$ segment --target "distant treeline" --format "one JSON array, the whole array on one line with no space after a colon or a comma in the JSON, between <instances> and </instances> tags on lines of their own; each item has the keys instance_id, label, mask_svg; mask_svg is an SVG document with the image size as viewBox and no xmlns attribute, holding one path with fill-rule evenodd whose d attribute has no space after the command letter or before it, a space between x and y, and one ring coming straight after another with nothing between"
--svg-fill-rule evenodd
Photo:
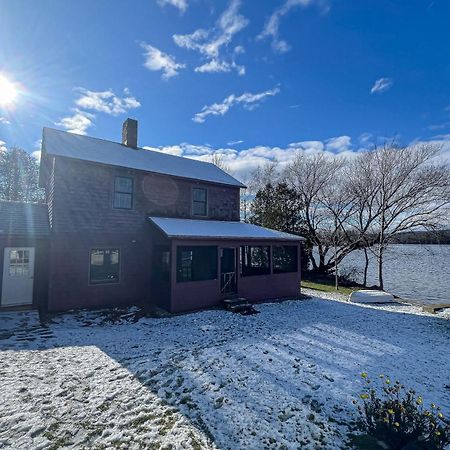
<instances>
[{"instance_id":1,"label":"distant treeline","mask_svg":"<svg viewBox=\"0 0 450 450\"><path fill-rule=\"evenodd\" d=\"M450 244L450 229L446 230L432 231L419 231L400 233L396 235L392 242L398 244Z\"/></svg>"}]
</instances>

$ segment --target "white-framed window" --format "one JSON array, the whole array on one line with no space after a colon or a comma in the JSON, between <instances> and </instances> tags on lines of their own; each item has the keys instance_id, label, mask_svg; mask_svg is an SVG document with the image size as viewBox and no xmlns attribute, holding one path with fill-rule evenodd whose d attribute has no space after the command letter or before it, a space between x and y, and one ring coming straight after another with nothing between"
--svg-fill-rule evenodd
<instances>
[{"instance_id":1,"label":"white-framed window","mask_svg":"<svg viewBox=\"0 0 450 450\"><path fill-rule=\"evenodd\" d=\"M193 188L192 193L192 211L194 216L207 216L207 188Z\"/></svg>"},{"instance_id":2,"label":"white-framed window","mask_svg":"<svg viewBox=\"0 0 450 450\"><path fill-rule=\"evenodd\" d=\"M120 262L120 250L117 248L94 248L90 250L90 261L89 280L90 284L98 284L117 283L119 282Z\"/></svg>"},{"instance_id":3,"label":"white-framed window","mask_svg":"<svg viewBox=\"0 0 450 450\"><path fill-rule=\"evenodd\" d=\"M114 192L113 207L119 209L131 209L133 205L133 178L130 177L116 176L114 182Z\"/></svg>"},{"instance_id":4,"label":"white-framed window","mask_svg":"<svg viewBox=\"0 0 450 450\"><path fill-rule=\"evenodd\" d=\"M12 277L16 277L27 276L31 274L29 274L30 250L22 249L24 250L10 250L9 255L9 275Z\"/></svg>"}]
</instances>

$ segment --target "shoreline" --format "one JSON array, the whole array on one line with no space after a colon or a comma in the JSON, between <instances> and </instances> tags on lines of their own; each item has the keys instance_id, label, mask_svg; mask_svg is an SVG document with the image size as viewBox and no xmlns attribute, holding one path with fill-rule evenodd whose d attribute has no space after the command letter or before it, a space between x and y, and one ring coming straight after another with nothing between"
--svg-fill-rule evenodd
<instances>
[{"instance_id":1,"label":"shoreline","mask_svg":"<svg viewBox=\"0 0 450 450\"><path fill-rule=\"evenodd\" d=\"M443 319L450 320L450 308L445 309L434 313L428 312L423 310L423 307L428 305L417 304L401 298L395 295L396 303L369 304L353 303L349 301L349 295L338 292L325 292L313 289L301 287L301 293L314 298L319 298L327 300L335 301L352 305L365 308L371 308L376 310L380 310L424 316Z\"/></svg>"}]
</instances>

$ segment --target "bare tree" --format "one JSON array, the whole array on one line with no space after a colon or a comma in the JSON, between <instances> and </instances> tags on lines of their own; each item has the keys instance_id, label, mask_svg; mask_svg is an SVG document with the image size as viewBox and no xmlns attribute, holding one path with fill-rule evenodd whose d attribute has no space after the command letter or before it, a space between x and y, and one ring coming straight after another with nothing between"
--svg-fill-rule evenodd
<instances>
[{"instance_id":1,"label":"bare tree","mask_svg":"<svg viewBox=\"0 0 450 450\"><path fill-rule=\"evenodd\" d=\"M307 230L307 237L311 245L317 247L318 253L318 261L313 255L311 261L314 271L327 272L335 269L345 256L359 246L359 238L349 232L348 222L353 215L352 199L345 185L344 168L347 163L345 159L328 155L324 153L308 154L300 152L286 170L286 177L297 192L303 205L302 218ZM330 255L331 248L335 249L334 254ZM337 241L339 235L339 246Z\"/></svg>"},{"instance_id":2,"label":"bare tree","mask_svg":"<svg viewBox=\"0 0 450 450\"><path fill-rule=\"evenodd\" d=\"M223 153L222 153L215 151L209 155L210 161L210 162L218 167L229 174L231 171L228 165L226 164L225 159Z\"/></svg>"},{"instance_id":3,"label":"bare tree","mask_svg":"<svg viewBox=\"0 0 450 450\"><path fill-rule=\"evenodd\" d=\"M265 186L269 184L276 185L280 180L280 171L277 161L270 161L252 171L242 178L242 183L248 187L244 190L241 190L241 213L242 219L246 222L251 221L251 209L252 203L258 191L263 190Z\"/></svg>"},{"instance_id":4,"label":"bare tree","mask_svg":"<svg viewBox=\"0 0 450 450\"><path fill-rule=\"evenodd\" d=\"M367 285L370 249L377 243L377 234L376 221L380 213L379 203L377 200L380 194L381 186L375 170L375 155L374 151L370 151L360 153L351 161L347 167L346 182L346 187L353 202L354 214L349 224L353 232L357 234L360 238L365 260L363 274L363 284Z\"/></svg>"},{"instance_id":5,"label":"bare tree","mask_svg":"<svg viewBox=\"0 0 450 450\"><path fill-rule=\"evenodd\" d=\"M378 186L378 191L374 198L375 222L377 250L378 277L380 289L384 288L383 269L384 254L388 246L398 233L423 229L436 229L449 221L448 209L450 202L450 172L448 164L437 159L442 147L432 144L419 144L412 146L399 148L392 145L386 145L374 150L371 168Z\"/></svg>"},{"instance_id":6,"label":"bare tree","mask_svg":"<svg viewBox=\"0 0 450 450\"><path fill-rule=\"evenodd\" d=\"M0 151L0 199L12 201L41 202L44 200L44 191L38 187L39 165L35 158L24 150L19 148L14 147L4 151Z\"/></svg>"}]
</instances>

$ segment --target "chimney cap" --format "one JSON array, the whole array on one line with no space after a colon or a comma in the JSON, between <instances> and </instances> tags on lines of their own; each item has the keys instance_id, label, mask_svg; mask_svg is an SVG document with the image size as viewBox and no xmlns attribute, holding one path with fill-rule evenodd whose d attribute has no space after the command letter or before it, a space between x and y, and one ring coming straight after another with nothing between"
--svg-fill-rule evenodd
<instances>
[{"instance_id":1,"label":"chimney cap","mask_svg":"<svg viewBox=\"0 0 450 450\"><path fill-rule=\"evenodd\" d=\"M138 121L134 119L128 118L124 122L122 128L122 144L133 148L137 148Z\"/></svg>"}]
</instances>

